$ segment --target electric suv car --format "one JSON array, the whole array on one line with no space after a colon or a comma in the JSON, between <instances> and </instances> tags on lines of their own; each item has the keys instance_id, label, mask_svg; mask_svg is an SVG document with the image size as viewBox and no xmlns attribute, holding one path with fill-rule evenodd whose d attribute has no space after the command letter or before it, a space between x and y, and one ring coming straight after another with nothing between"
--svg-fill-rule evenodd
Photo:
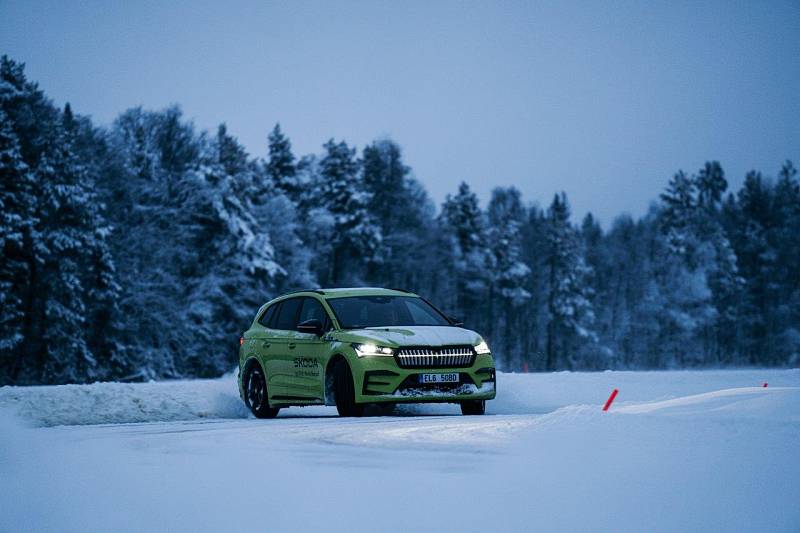
<instances>
[{"instance_id":1,"label":"electric suv car","mask_svg":"<svg viewBox=\"0 0 800 533\"><path fill-rule=\"evenodd\" d=\"M242 399L257 418L273 418L283 406L335 405L340 416L362 416L366 404L413 402L447 402L459 404L464 415L483 415L486 401L496 397L495 365L489 348L481 336L449 318L421 297L406 291L376 288L307 290L286 294L269 302L260 308L251 326L241 337L239 356L239 386Z\"/></svg>"}]
</instances>

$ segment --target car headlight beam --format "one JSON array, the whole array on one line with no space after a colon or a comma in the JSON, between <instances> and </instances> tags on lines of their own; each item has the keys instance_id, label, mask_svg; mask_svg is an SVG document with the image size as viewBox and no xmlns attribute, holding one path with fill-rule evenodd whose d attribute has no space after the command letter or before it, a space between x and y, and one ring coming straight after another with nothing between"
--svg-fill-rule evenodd
<instances>
[{"instance_id":1,"label":"car headlight beam","mask_svg":"<svg viewBox=\"0 0 800 533\"><path fill-rule=\"evenodd\" d=\"M490 353L490 349L488 345L485 341L481 340L479 344L474 347L476 354L486 354Z\"/></svg>"},{"instance_id":2,"label":"car headlight beam","mask_svg":"<svg viewBox=\"0 0 800 533\"><path fill-rule=\"evenodd\" d=\"M358 357L373 356L394 356L394 351L392 348L379 346L369 343L354 343L352 345L355 350Z\"/></svg>"}]
</instances>

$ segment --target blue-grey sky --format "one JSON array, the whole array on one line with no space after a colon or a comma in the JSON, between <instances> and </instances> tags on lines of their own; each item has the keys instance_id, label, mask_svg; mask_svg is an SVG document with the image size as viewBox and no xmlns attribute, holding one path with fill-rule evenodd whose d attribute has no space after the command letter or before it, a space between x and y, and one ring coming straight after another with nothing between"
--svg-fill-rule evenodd
<instances>
[{"instance_id":1,"label":"blue-grey sky","mask_svg":"<svg viewBox=\"0 0 800 533\"><path fill-rule=\"evenodd\" d=\"M157 109L178 102L200 128L211 129L223 121L254 155L265 155L267 131L279 120L299 154L317 152L329 136L362 146L378 137L390 136L403 146L406 160L438 203L464 179L487 201L492 187L515 185L528 200L547 204L558 189L567 191L577 219L590 209L606 226L620 212L642 215L676 169L695 171L708 159L721 160L732 186L739 186L746 171L754 167L774 176L784 158L800 163L800 2L599 2L216 2L50 2L0 0L0 51L26 63L28 72L59 105L69 100L76 111L107 125L123 109L137 105Z\"/></svg>"}]
</instances>

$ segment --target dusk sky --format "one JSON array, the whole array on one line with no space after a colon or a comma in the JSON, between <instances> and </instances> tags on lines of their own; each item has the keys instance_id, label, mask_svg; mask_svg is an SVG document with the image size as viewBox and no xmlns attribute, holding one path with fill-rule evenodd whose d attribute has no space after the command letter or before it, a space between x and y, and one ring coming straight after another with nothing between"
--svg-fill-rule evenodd
<instances>
[{"instance_id":1,"label":"dusk sky","mask_svg":"<svg viewBox=\"0 0 800 533\"><path fill-rule=\"evenodd\" d=\"M708 158L720 160L733 187L739 186L746 171L755 168L774 176L785 158L800 163L800 2L320 2L251 3L189 2L21 2L0 0L0 52L27 64L27 72L59 105L69 100L77 112L91 116L98 124L109 124L119 112L136 105L158 109L177 102L200 129L211 129L223 121L253 155L266 155L266 133L279 121L298 154L317 152L330 136L362 147L375 138L390 136L403 147L405 159L438 204L465 179L486 202L493 187L515 185L527 200L547 205L556 191L567 191L576 219L591 210L607 226L620 212L642 215L677 169L695 172Z\"/></svg>"}]
</instances>

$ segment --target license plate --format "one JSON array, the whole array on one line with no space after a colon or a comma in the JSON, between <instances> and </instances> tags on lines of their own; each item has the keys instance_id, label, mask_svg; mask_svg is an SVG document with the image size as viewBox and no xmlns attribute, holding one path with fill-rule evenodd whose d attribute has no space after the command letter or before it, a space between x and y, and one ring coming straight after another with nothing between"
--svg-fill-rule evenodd
<instances>
[{"instance_id":1,"label":"license plate","mask_svg":"<svg viewBox=\"0 0 800 533\"><path fill-rule=\"evenodd\" d=\"M429 383L459 383L459 373L448 373L446 374L419 374L419 382L424 384Z\"/></svg>"}]
</instances>

